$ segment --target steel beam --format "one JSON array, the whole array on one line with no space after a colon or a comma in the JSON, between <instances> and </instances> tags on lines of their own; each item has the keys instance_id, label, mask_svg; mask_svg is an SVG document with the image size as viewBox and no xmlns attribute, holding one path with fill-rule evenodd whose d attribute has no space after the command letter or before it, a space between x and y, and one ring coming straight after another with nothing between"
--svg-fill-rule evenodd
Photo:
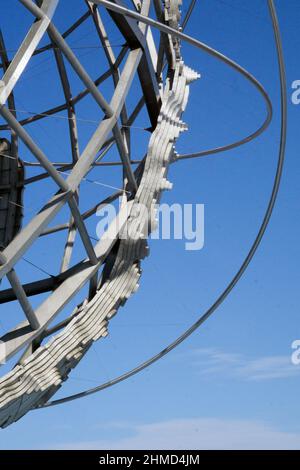
<instances>
[{"instance_id":1,"label":"steel beam","mask_svg":"<svg viewBox=\"0 0 300 470\"><path fill-rule=\"evenodd\" d=\"M62 191L66 192L69 191L69 187L66 182L58 172L39 147L38 147L30 136L19 123L12 113L4 105L0 105L0 113L14 131L20 138L26 146L32 153L42 165L53 179Z\"/></svg>"},{"instance_id":2,"label":"steel beam","mask_svg":"<svg viewBox=\"0 0 300 470\"><path fill-rule=\"evenodd\" d=\"M113 113L112 109L102 95L82 65L64 39L58 31L52 22L48 24L48 30L50 35L52 39L60 49L63 53L75 71L86 86L97 103L102 109L105 113L107 117L112 117ZM43 20L45 17L45 13L35 4L30 0L19 0L32 14L36 16L38 20Z\"/></svg>"},{"instance_id":3,"label":"steel beam","mask_svg":"<svg viewBox=\"0 0 300 470\"><path fill-rule=\"evenodd\" d=\"M22 308L32 330L37 330L40 326L38 319L31 306L24 291L23 287L18 278L15 271L11 270L7 275L7 277L18 300Z\"/></svg>"},{"instance_id":4,"label":"steel beam","mask_svg":"<svg viewBox=\"0 0 300 470\"><path fill-rule=\"evenodd\" d=\"M145 30L141 31L136 21L123 15L118 14L118 11L112 8L108 8L109 13L120 30L132 50L138 47L142 47L145 55L143 56L138 69L138 73L140 80L151 123L155 127L160 109L160 95L156 75L148 45L146 39ZM117 7L120 6L124 8L124 2L121 0L113 0L113 3L107 2ZM92 0L95 3L101 4L101 2L96 2Z\"/></svg>"},{"instance_id":5,"label":"steel beam","mask_svg":"<svg viewBox=\"0 0 300 470\"><path fill-rule=\"evenodd\" d=\"M24 40L14 58L11 62L9 67L3 76L0 89L0 104L4 104L7 100L9 96L29 61L33 54L36 48L49 26L52 17L56 9L59 0L44 0L41 9L42 15L40 19L33 24Z\"/></svg>"},{"instance_id":6,"label":"steel beam","mask_svg":"<svg viewBox=\"0 0 300 470\"><path fill-rule=\"evenodd\" d=\"M40 323L40 327L33 331L28 322L22 322L14 329L0 338L5 348L7 360L18 351L36 338L40 336L42 332L71 299L86 283L98 270L115 243L121 230L125 224L130 213L132 202L128 202L122 209L110 225L105 236L96 245L95 250L98 261L97 265L92 265L88 259L85 260L78 264L72 275L68 276L66 280L59 285L49 297L36 309L35 314Z\"/></svg>"},{"instance_id":7,"label":"steel beam","mask_svg":"<svg viewBox=\"0 0 300 470\"><path fill-rule=\"evenodd\" d=\"M142 53L139 49L130 52L123 69L121 76L110 105L115 112L113 117L103 120L98 127L66 181L70 189L74 192L80 184L82 179L91 167L99 148L101 148L109 134L115 126L129 90L137 68L141 59ZM14 265L23 255L29 246L36 240L67 201L65 200L72 195L67 193L54 196L44 207L14 239L7 248L3 252L7 259L7 263L0 268L0 279L10 271Z\"/></svg>"},{"instance_id":8,"label":"steel beam","mask_svg":"<svg viewBox=\"0 0 300 470\"><path fill-rule=\"evenodd\" d=\"M37 330L40 325L38 320L27 298L26 294L22 285L20 282L18 277L14 269L7 273L7 277L10 284L17 300L18 300L20 304L32 330ZM0 263L2 264L6 263L6 259L4 254L0 252Z\"/></svg>"}]
</instances>

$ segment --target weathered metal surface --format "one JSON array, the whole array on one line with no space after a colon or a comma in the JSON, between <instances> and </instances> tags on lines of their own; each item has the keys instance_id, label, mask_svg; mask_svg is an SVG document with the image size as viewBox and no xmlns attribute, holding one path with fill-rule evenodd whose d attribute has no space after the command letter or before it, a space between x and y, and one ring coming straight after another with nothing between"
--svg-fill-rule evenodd
<instances>
[{"instance_id":1,"label":"weathered metal surface","mask_svg":"<svg viewBox=\"0 0 300 470\"><path fill-rule=\"evenodd\" d=\"M12 240L20 230L23 216L23 202L24 168L21 160L11 155L11 146L8 140L4 139L0 139L0 245L1 249L5 248Z\"/></svg>"}]
</instances>

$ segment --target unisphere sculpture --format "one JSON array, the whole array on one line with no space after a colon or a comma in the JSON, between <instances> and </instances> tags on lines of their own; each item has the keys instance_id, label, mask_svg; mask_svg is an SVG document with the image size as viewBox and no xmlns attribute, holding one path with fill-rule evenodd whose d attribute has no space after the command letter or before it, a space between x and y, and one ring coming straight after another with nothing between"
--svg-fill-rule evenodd
<instances>
[{"instance_id":1,"label":"unisphere sculpture","mask_svg":"<svg viewBox=\"0 0 300 470\"><path fill-rule=\"evenodd\" d=\"M124 37L125 43L118 57L114 55L102 16L105 7L98 6L101 2L86 1L87 13L68 29L68 34L61 35L55 26L53 17L59 0L43 0L36 4L30 0L20 0L20 8L27 8L33 15L32 27L12 60L8 61L4 40L1 36L2 61L4 72L0 94L2 107L1 113L11 133L11 145L6 141L1 143L2 165L18 161L22 164L17 152L19 138L25 144L40 165L55 182L57 188L52 198L30 222L16 234L16 230L3 240L3 250L1 254L1 277L7 275L12 288L2 291L1 303L18 298L27 319L2 337L7 358L14 356L22 347L27 346L26 352L13 369L0 380L0 425L4 427L19 419L30 410L46 403L68 377L70 372L87 352L94 342L107 335L109 320L137 289L141 274L140 261L148 254L147 235L154 227L139 209L141 203L146 207L153 221L155 208L163 190L172 188L166 177L170 162L176 158L174 145L181 132L187 129L181 118L188 101L190 83L198 78L198 74L184 64L180 50L180 41L165 34L161 35L159 45L155 43L150 27L107 8L107 12ZM85 224L86 215L79 212L80 185L95 162L100 150L103 154L114 142L117 146L124 175L123 188L105 201L97 202L102 205L122 196L122 203L119 213L108 229L109 236L103 237L95 245L88 234ZM45 111L19 122L13 102L14 92L25 68L33 55L53 49L61 81L50 86L62 87L66 101L57 109ZM71 216L67 228L67 243L63 252L62 269L56 276L34 282L29 286L22 286L14 269L15 264L41 235L49 237L62 227L49 228L50 223L63 206L69 206ZM113 79L115 90L111 100L107 101L100 91L103 78L93 81L68 45L65 38L84 21L93 21L109 65L106 76ZM72 159L68 167L68 177L53 164L30 136L29 124L59 111L68 115ZM80 156L76 128L76 103L90 94L105 113L96 131ZM151 124L151 135L146 155L134 170L129 154L131 125L145 103ZM154 1L157 20L171 27L179 29L181 0ZM86 283L90 285L88 298L82 300L71 316L56 325L52 323L55 317ZM126 98L137 74L143 93L131 115L127 115ZM87 258L74 266L69 266L73 243L77 231L87 252ZM66 62L70 65L86 87L77 97L72 95ZM148 16L152 1L133 1L136 11ZM45 300L34 310L30 303L29 296L49 291ZM24 186L24 176L20 172L14 172L15 186ZM16 210L11 223L13 227L20 227L21 212ZM7 217L11 207L8 200L13 194L7 193L5 209L0 216ZM50 43L38 49L40 41L48 33ZM20 201L20 190L14 196ZM122 5L123 1L114 1L115 5ZM16 159L5 159L5 155Z\"/></svg>"},{"instance_id":2,"label":"unisphere sculpture","mask_svg":"<svg viewBox=\"0 0 300 470\"><path fill-rule=\"evenodd\" d=\"M0 360L12 358L22 349L22 355L12 370L0 379L0 426L5 427L18 420L32 409L59 404L98 392L134 375L168 354L206 321L226 298L240 279L254 256L268 225L278 194L284 161L287 125L287 105L285 69L278 21L273 0L268 0L277 51L281 88L281 136L277 167L270 199L256 237L239 269L213 304L184 332L161 351L118 377L91 389L53 401L49 401L96 340L106 337L110 320L138 287L141 274L141 261L148 253L147 237L155 227L155 210L163 191L172 187L167 178L169 165L176 161L224 152L250 142L266 130L272 119L272 104L266 91L252 74L221 53L182 32L192 14L196 1L191 0L185 18L181 20L181 0L131 0L132 10L124 0L78 0L86 6L86 12L62 34L56 29L53 18L60 0L18 0L21 8L27 9L33 16L32 24L20 47L10 60L4 37L0 32L0 51L3 73L0 83L0 113L2 117L0 145L0 279L7 278L11 288L0 290L0 304L18 300L26 319L0 337ZM177 155L174 145L181 132L187 129L181 118L188 101L190 83L200 76L184 63L180 49L181 39L222 61L246 78L257 90L265 100L267 112L264 122L255 132L231 144L186 155ZM48 52L53 53L59 78L54 86L63 92L63 103L20 120L15 103L18 84L27 65L33 57ZM41 238L45 240L64 230L68 233L63 247L59 273L26 284L22 283L16 272L15 266ZM33 122L59 115L68 120L71 156L68 162L52 162L26 130ZM109 65L96 80L91 78L66 40L86 21L92 21ZM79 202L86 176L94 167L101 166L121 166L123 173L119 188L103 200L93 201L92 208L80 213ZM88 96L103 112L103 118L82 152L80 152L77 107ZM24 187L27 193L35 183L46 178L56 184L51 199L22 227ZM149 117L151 134L146 154L137 161L131 159L131 128L144 106ZM114 202L119 197L121 201L119 212L97 243L87 230L87 220L101 207ZM105 14L124 38L120 53L116 56L106 29ZM127 103L137 78L143 95L136 98L133 111L128 115ZM87 257L72 264L71 259L76 250L75 237L80 238ZM81 294L81 299L72 313L57 321L57 315L68 308L68 304ZM73 96L70 68L85 87ZM108 100L101 92L102 84L109 79L113 82L113 96ZM43 173L27 178L23 168L34 165L42 167ZM56 216L67 208L69 212L69 222L51 225ZM28 162L19 155L19 142L29 150L35 162ZM115 144L120 161L101 161ZM33 309L29 297L44 293L44 301ZM149 16L152 4L158 20L154 20ZM39 44L46 34L50 41L45 45ZM88 284L88 296L83 290ZM157 39L154 29L161 33Z\"/></svg>"}]
</instances>

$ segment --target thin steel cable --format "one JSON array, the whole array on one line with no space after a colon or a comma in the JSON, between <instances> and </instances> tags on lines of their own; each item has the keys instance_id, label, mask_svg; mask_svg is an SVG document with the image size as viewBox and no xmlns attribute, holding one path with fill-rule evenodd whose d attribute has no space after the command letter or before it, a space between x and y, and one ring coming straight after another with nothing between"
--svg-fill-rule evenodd
<instances>
[{"instance_id":1,"label":"thin steel cable","mask_svg":"<svg viewBox=\"0 0 300 470\"><path fill-rule=\"evenodd\" d=\"M31 261L24 257L20 258L28 264L34 267L41 272L49 276L50 277L55 278L55 276L51 274L47 271Z\"/></svg>"},{"instance_id":2,"label":"thin steel cable","mask_svg":"<svg viewBox=\"0 0 300 470\"><path fill-rule=\"evenodd\" d=\"M278 21L275 6L273 0L268 0L268 4L274 32L279 67L280 83L281 105L281 120L280 143L279 153L276 173L270 198L263 220L256 237L247 255L239 269L233 278L218 298L208 310L189 328L181 335L161 351L136 367L115 378L96 387L57 400L51 401L41 406L37 407L37 409L58 405L94 394L128 379L161 359L170 352L177 347L204 323L224 301L243 275L254 256L260 244L268 225L276 202L281 180L285 154L287 127L287 109L286 80L285 67L281 40Z\"/></svg>"},{"instance_id":3,"label":"thin steel cable","mask_svg":"<svg viewBox=\"0 0 300 470\"><path fill-rule=\"evenodd\" d=\"M41 112L41 113L24 109L18 109L6 108L11 112L27 114L35 116L41 116L46 118L59 119L71 121L73 121L73 119L67 116L60 115L55 113L56 114L49 114ZM86 123L99 124L99 120L94 120L90 119L82 118L76 116L77 121ZM124 128L129 128L147 131L148 129L144 127L124 124L119 127Z\"/></svg>"},{"instance_id":4,"label":"thin steel cable","mask_svg":"<svg viewBox=\"0 0 300 470\"><path fill-rule=\"evenodd\" d=\"M101 45L83 45L81 46L70 46L70 49L74 50L87 49L102 49L105 47ZM123 43L110 44L109 46L105 46L108 47L123 47L127 44L123 42ZM6 53L7 52L14 52L12 53L18 52L18 49L6 49ZM60 48L58 47L53 46L52 48L51 46L51 50L60 50ZM0 53L5 51L0 49Z\"/></svg>"},{"instance_id":5,"label":"thin steel cable","mask_svg":"<svg viewBox=\"0 0 300 470\"><path fill-rule=\"evenodd\" d=\"M103 183L99 181L93 180L91 180L85 177L83 177L82 180L83 181L94 184L102 186L108 188L120 191L123 191L128 194L132 194L128 191L124 189L118 187ZM70 176L71 173L64 171L57 170L59 173Z\"/></svg>"}]
</instances>

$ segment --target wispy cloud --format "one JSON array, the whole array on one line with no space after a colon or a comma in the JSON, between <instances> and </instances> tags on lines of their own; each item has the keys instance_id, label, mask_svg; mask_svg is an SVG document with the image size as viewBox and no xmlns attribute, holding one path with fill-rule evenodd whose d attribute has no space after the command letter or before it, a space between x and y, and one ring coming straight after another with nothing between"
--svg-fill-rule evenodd
<instances>
[{"instance_id":1,"label":"wispy cloud","mask_svg":"<svg viewBox=\"0 0 300 470\"><path fill-rule=\"evenodd\" d=\"M223 377L234 378L252 381L279 379L293 377L300 377L300 368L292 364L290 356L265 356L254 358L249 358L240 354L229 353L215 348L206 348L193 351L191 364L199 371L200 376L211 377L217 375Z\"/></svg>"},{"instance_id":2,"label":"wispy cloud","mask_svg":"<svg viewBox=\"0 0 300 470\"><path fill-rule=\"evenodd\" d=\"M109 450L118 449L122 450L127 449L133 450L138 449L174 449L178 450L183 449L294 449L300 449L300 434L281 431L262 422L255 421L206 418L184 419L132 426L128 425L128 433L129 437L102 439L86 442L77 442L54 446L54 448L73 449L104 449Z\"/></svg>"}]
</instances>

